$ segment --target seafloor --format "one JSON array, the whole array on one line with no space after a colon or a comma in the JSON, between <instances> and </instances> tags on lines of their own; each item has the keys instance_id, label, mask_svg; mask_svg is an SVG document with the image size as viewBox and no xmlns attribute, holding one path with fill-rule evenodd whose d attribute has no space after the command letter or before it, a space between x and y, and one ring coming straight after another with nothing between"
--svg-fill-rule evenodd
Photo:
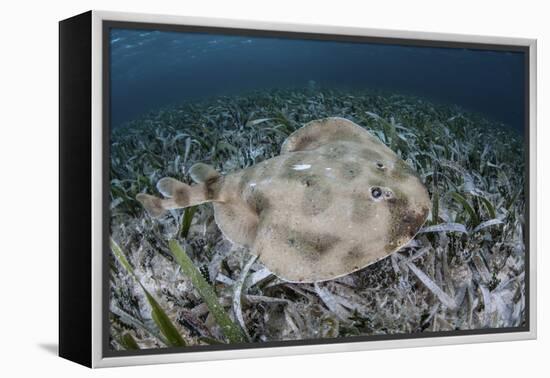
<instances>
[{"instance_id":1,"label":"seafloor","mask_svg":"<svg viewBox=\"0 0 550 378\"><path fill-rule=\"evenodd\" d=\"M359 335L404 334L523 326L526 322L524 219L525 209L523 140L517 133L489 120L456 107L435 104L416 97L369 92L330 91L306 89L256 92L241 96L221 97L164 109L113 130L111 148L111 225L113 245L123 256L113 254L110 264L110 344L116 350L248 341L253 342L344 337ZM371 131L419 172L429 191L433 208L426 225L413 241L393 255L362 270L339 279L317 284L287 283L270 274L260 263L254 262L248 251L225 240L215 223L211 205L205 204L193 209L174 211L159 219L152 219L134 198L138 192L156 194L156 182L167 175L189 183L188 169L196 162L206 162L226 174L277 155L285 137L308 121L330 116L346 117ZM174 257L173 238L193 261L190 267ZM231 329L241 333L237 338Z\"/></svg>"}]
</instances>

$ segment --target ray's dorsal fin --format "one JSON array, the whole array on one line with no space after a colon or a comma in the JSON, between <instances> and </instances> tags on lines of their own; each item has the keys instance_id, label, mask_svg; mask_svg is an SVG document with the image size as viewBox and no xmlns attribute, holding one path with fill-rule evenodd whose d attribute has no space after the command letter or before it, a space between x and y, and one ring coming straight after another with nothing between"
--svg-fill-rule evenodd
<instances>
[{"instance_id":1,"label":"ray's dorsal fin","mask_svg":"<svg viewBox=\"0 0 550 378\"><path fill-rule=\"evenodd\" d=\"M203 163L195 163L190 169L189 173L194 182L199 183L203 183L212 182L220 177L220 173L216 171L213 167L207 164Z\"/></svg>"},{"instance_id":2,"label":"ray's dorsal fin","mask_svg":"<svg viewBox=\"0 0 550 378\"><path fill-rule=\"evenodd\" d=\"M168 210L184 208L201 204L207 202L219 202L220 180L221 175L211 167L203 163L199 163L191 167L190 174L192 178L197 184L191 186L171 177L165 177L160 179L157 184L157 190L166 198L162 199L151 195L141 193L135 197L144 207L151 216L156 217L160 217Z\"/></svg>"},{"instance_id":3,"label":"ray's dorsal fin","mask_svg":"<svg viewBox=\"0 0 550 378\"><path fill-rule=\"evenodd\" d=\"M331 117L309 122L289 136L284 142L281 149L281 154L299 151L313 150L323 145L337 141L344 141L370 144L374 143L381 144L381 142L360 126L344 118L338 117Z\"/></svg>"},{"instance_id":4,"label":"ray's dorsal fin","mask_svg":"<svg viewBox=\"0 0 550 378\"><path fill-rule=\"evenodd\" d=\"M166 198L162 199L155 196L143 193L139 193L136 198L143 206L152 217L160 217L168 210L183 208L193 205L192 200L192 194L197 192L196 188L192 187L173 178L166 177L159 180L157 184L157 190ZM193 197L197 197L196 193Z\"/></svg>"},{"instance_id":5,"label":"ray's dorsal fin","mask_svg":"<svg viewBox=\"0 0 550 378\"><path fill-rule=\"evenodd\" d=\"M183 183L173 178L169 177L166 177L159 180L157 184L157 189L164 197L169 198L173 198L175 202L184 205L188 202L189 193L190 189L189 185Z\"/></svg>"}]
</instances>

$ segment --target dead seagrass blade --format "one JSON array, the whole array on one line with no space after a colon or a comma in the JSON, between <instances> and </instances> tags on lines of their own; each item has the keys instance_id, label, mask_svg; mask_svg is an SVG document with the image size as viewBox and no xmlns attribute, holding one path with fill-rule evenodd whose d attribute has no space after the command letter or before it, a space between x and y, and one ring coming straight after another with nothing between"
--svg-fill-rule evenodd
<instances>
[{"instance_id":1,"label":"dead seagrass blade","mask_svg":"<svg viewBox=\"0 0 550 378\"><path fill-rule=\"evenodd\" d=\"M249 247L264 265L282 279L294 282L315 282L333 279L361 269L389 255L411 240L426 221L431 205L427 191L415 171L373 135L349 120L333 117L310 122L289 136L282 145L281 155L234 173L223 176L207 165L200 163L193 166L190 173L196 184L191 186L170 178L162 178L156 186L165 198L161 199L147 194L139 194L137 198L152 216L160 216L165 210L188 207L206 202L213 202L216 223L227 238L235 243Z\"/></svg>"}]
</instances>

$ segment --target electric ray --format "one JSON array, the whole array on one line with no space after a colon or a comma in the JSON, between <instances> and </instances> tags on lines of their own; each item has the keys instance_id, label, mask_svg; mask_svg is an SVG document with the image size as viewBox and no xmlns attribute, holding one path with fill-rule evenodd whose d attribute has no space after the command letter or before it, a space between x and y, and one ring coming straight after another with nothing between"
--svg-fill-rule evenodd
<instances>
[{"instance_id":1,"label":"electric ray","mask_svg":"<svg viewBox=\"0 0 550 378\"><path fill-rule=\"evenodd\" d=\"M190 168L190 177L197 183L191 186L172 178L162 178L156 186L165 199L141 193L137 197L152 216L160 216L168 209L177 209L209 202L213 204L216 222L225 237L234 243L248 247L268 269L282 279L293 282L315 282L333 279L363 268L389 255L411 240L426 220L431 204L425 187L414 170L377 138L361 127L346 119L333 117L310 122L290 135L283 143L280 155L234 173L221 175L211 167L201 162Z\"/></svg>"}]
</instances>

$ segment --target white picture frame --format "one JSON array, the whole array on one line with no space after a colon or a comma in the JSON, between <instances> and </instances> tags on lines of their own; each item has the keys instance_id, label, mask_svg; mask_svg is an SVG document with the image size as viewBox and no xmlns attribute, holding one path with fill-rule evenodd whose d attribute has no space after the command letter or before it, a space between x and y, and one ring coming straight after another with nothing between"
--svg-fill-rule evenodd
<instances>
[{"instance_id":1,"label":"white picture frame","mask_svg":"<svg viewBox=\"0 0 550 378\"><path fill-rule=\"evenodd\" d=\"M92 11L87 14L91 28L90 52L91 60L91 118L90 122L91 150L91 200L90 261L91 277L89 298L91 310L90 338L91 352L88 360L80 362L92 367L106 367L213 360L350 351L416 347L535 339L537 335L536 267L537 247L536 227L537 219L537 202L536 119L537 49L536 40L530 39L391 30L341 27L320 25L272 23L238 20L100 11ZM185 352L156 353L125 356L106 356L104 349L104 269L103 252L105 236L104 219L105 215L103 171L105 167L104 144L107 137L103 134L105 117L104 100L104 23L110 21L134 23L193 26L276 32L307 33L392 39L423 42L429 41L453 43L521 46L528 51L529 66L528 141L529 150L528 215L529 232L528 239L529 310L528 331L500 333L496 330L480 334L408 338L394 338L381 340L302 345Z\"/></svg>"}]
</instances>

